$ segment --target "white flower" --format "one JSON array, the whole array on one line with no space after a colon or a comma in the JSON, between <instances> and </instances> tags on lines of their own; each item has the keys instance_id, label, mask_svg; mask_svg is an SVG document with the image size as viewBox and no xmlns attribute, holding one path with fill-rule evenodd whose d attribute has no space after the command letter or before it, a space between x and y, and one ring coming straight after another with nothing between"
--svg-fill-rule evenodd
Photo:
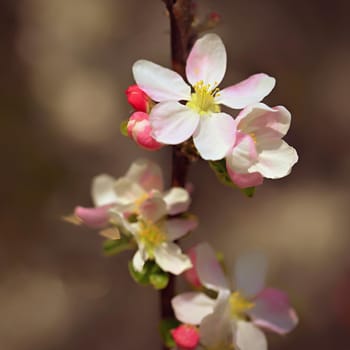
<instances>
[{"instance_id":1,"label":"white flower","mask_svg":"<svg viewBox=\"0 0 350 350\"><path fill-rule=\"evenodd\" d=\"M298 158L296 150L285 142L282 138L287 132L290 126L291 118L290 112L282 106L271 108L262 103L249 106L240 112L236 119L237 127L237 131L235 144L226 157L226 164L228 172L232 180L238 187L245 188L260 185L263 181L263 177L273 179L281 178L289 174L293 165L297 162Z\"/></svg>"},{"instance_id":2,"label":"white flower","mask_svg":"<svg viewBox=\"0 0 350 350\"><path fill-rule=\"evenodd\" d=\"M194 143L202 158L209 160L223 159L235 141L235 124L231 116L220 111L220 104L236 109L240 109L260 101L271 92L275 84L275 79L265 74L256 74L241 82L220 91L217 87L223 79L226 69L226 50L219 36L215 34L207 34L196 41L188 57L186 67L186 77L191 86L186 83L178 73L146 60L138 60L133 66L133 75L138 86L155 101L160 102L151 109L150 118L154 138L159 142L166 144L179 144L193 136ZM186 104L178 103L183 100Z\"/></svg>"},{"instance_id":3,"label":"white flower","mask_svg":"<svg viewBox=\"0 0 350 350\"><path fill-rule=\"evenodd\" d=\"M221 349L219 345L224 349L228 348L228 339L241 350L267 350L267 343L264 335L257 326L269 329L283 335L292 330L296 325L298 321L295 311L290 307L286 294L276 289L270 288L264 288L266 269L266 261L260 254L242 255L235 265L235 274L236 290L232 291L212 248L207 244L201 244L196 247L196 267L199 279L206 288L216 291L218 295L216 300L198 292L183 293L173 298L172 303L176 316L181 322L191 324L200 324L201 342L211 350ZM247 322L248 317L252 322Z\"/></svg>"},{"instance_id":4,"label":"white flower","mask_svg":"<svg viewBox=\"0 0 350 350\"><path fill-rule=\"evenodd\" d=\"M145 159L139 159L132 163L132 164L124 177L116 179L109 175L104 174L94 177L92 184L92 197L95 208L76 207L75 213L82 222L92 227L103 227L108 223L109 217L109 212L112 208L126 215L133 213L137 214L140 206L145 200L156 193L165 201L167 214L174 215L187 211L190 204L190 197L188 193L185 189L178 187L174 187L164 193L163 179L161 170L157 164Z\"/></svg>"},{"instance_id":5,"label":"white flower","mask_svg":"<svg viewBox=\"0 0 350 350\"><path fill-rule=\"evenodd\" d=\"M163 270L177 275L190 268L192 264L188 256L182 253L180 247L172 241L180 238L192 230L197 226L197 220L191 217L187 218L167 218L167 206L165 201L160 196L154 195L143 202L140 206L138 219L136 222L130 223L124 220L124 225L134 237L138 245L138 249L133 258L133 265L136 271L142 271L144 265L147 260L154 260Z\"/></svg>"}]
</instances>

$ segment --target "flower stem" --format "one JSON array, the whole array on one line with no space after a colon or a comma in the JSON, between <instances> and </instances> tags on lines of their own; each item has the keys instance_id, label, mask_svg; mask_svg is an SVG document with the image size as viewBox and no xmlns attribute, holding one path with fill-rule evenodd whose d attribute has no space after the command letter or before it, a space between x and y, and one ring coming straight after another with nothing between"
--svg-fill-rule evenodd
<instances>
[{"instance_id":1,"label":"flower stem","mask_svg":"<svg viewBox=\"0 0 350 350\"><path fill-rule=\"evenodd\" d=\"M195 39L195 34L192 29L193 17L193 7L192 0L162 0L165 4L167 9L170 21L171 50L172 68L185 79L185 66L187 57ZM173 146L172 153L172 171L171 182L172 186L185 187L186 183L190 160L188 156L182 152L181 147L177 146ZM166 288L160 291L160 297L161 319L174 317L173 311L171 305L171 300L175 294L175 277L171 274L169 282ZM168 349L164 345L163 349Z\"/></svg>"}]
</instances>

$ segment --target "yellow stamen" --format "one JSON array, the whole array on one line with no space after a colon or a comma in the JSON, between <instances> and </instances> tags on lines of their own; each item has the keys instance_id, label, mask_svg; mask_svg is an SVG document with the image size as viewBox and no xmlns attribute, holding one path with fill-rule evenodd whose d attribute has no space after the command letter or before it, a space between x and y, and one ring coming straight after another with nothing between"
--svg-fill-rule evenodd
<instances>
[{"instance_id":1,"label":"yellow stamen","mask_svg":"<svg viewBox=\"0 0 350 350\"><path fill-rule=\"evenodd\" d=\"M136 208L136 212L140 212L139 211L140 206L144 203L143 202L149 198L149 194L147 193L145 193L140 196L140 197L136 199L134 203Z\"/></svg>"},{"instance_id":2,"label":"yellow stamen","mask_svg":"<svg viewBox=\"0 0 350 350\"><path fill-rule=\"evenodd\" d=\"M220 108L218 104L215 103L215 97L219 95L219 88L210 89L210 84L204 85L204 81L200 81L193 86L194 91L191 95L191 99L186 105L201 115L208 114L208 112L220 112Z\"/></svg>"},{"instance_id":3,"label":"yellow stamen","mask_svg":"<svg viewBox=\"0 0 350 350\"><path fill-rule=\"evenodd\" d=\"M140 240L144 245L146 249L150 255L153 255L153 251L155 247L166 241L166 235L164 231L161 226L147 220L144 220L140 222L141 227L139 232L139 236Z\"/></svg>"},{"instance_id":4,"label":"yellow stamen","mask_svg":"<svg viewBox=\"0 0 350 350\"><path fill-rule=\"evenodd\" d=\"M252 132L253 133L249 133L249 137L250 135L256 145L257 141L256 134Z\"/></svg>"},{"instance_id":5,"label":"yellow stamen","mask_svg":"<svg viewBox=\"0 0 350 350\"><path fill-rule=\"evenodd\" d=\"M248 311L254 307L254 303L246 299L237 291L233 293L232 293L229 299L230 306L231 308L231 313L233 317L238 318L244 319L246 315L245 315L247 311Z\"/></svg>"}]
</instances>

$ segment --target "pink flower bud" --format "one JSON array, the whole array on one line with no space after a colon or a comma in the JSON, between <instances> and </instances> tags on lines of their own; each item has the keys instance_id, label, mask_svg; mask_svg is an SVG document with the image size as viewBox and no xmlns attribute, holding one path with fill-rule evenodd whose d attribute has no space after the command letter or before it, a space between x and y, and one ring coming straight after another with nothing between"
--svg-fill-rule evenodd
<instances>
[{"instance_id":1,"label":"pink flower bud","mask_svg":"<svg viewBox=\"0 0 350 350\"><path fill-rule=\"evenodd\" d=\"M136 84L128 87L129 88L125 91L127 98L128 102L136 111L147 112L148 112L150 99L149 98L146 93L142 90Z\"/></svg>"},{"instance_id":2,"label":"pink flower bud","mask_svg":"<svg viewBox=\"0 0 350 350\"><path fill-rule=\"evenodd\" d=\"M142 112L138 111L133 113L129 119L127 126L127 131L129 136L140 146L148 150L157 150L163 146L163 145L158 142L151 136L152 130L149 120L149 114Z\"/></svg>"},{"instance_id":3,"label":"pink flower bud","mask_svg":"<svg viewBox=\"0 0 350 350\"><path fill-rule=\"evenodd\" d=\"M195 327L196 326L183 324L172 330L171 329L171 333L177 346L181 349L186 350L192 350L196 348L199 342L199 332L197 328Z\"/></svg>"},{"instance_id":4,"label":"pink flower bud","mask_svg":"<svg viewBox=\"0 0 350 350\"><path fill-rule=\"evenodd\" d=\"M196 268L196 258L195 249L194 247L190 249L189 250L187 253L192 263L193 267L189 269L184 272L185 279L192 285L195 287L199 288L201 287L201 283L198 276Z\"/></svg>"}]
</instances>

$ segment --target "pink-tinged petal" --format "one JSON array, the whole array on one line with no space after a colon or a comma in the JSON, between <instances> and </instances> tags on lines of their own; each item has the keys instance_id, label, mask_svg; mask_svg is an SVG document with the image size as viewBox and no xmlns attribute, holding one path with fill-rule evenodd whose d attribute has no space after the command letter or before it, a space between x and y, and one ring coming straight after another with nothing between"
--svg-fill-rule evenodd
<instances>
[{"instance_id":1,"label":"pink-tinged petal","mask_svg":"<svg viewBox=\"0 0 350 350\"><path fill-rule=\"evenodd\" d=\"M132 67L134 78L138 86L149 96L155 101L159 102L164 101L173 101L188 100L190 99L191 89L179 74L171 70L149 61L145 60L138 60Z\"/></svg>"},{"instance_id":2,"label":"pink-tinged petal","mask_svg":"<svg viewBox=\"0 0 350 350\"><path fill-rule=\"evenodd\" d=\"M225 48L223 43L219 36L213 33L204 35L204 36L196 41L188 57L186 67L186 77L193 87L197 82L202 81L205 85L210 84L210 88L213 89L218 85L219 85L223 78L226 70L226 63L227 57Z\"/></svg>"},{"instance_id":3,"label":"pink-tinged petal","mask_svg":"<svg viewBox=\"0 0 350 350\"><path fill-rule=\"evenodd\" d=\"M190 205L191 201L190 195L186 189L179 187L173 187L168 191L164 194L163 198L167 205L167 210L169 215L174 215L182 213L187 211Z\"/></svg>"},{"instance_id":4,"label":"pink-tinged petal","mask_svg":"<svg viewBox=\"0 0 350 350\"><path fill-rule=\"evenodd\" d=\"M89 208L79 207L81 206L76 207L74 211L74 215L78 217L82 222L84 224L92 228L101 228L107 225L109 220L108 209L111 207L108 205L96 208Z\"/></svg>"},{"instance_id":5,"label":"pink-tinged petal","mask_svg":"<svg viewBox=\"0 0 350 350\"><path fill-rule=\"evenodd\" d=\"M171 330L171 334L176 344L180 349L185 350L195 350L199 342L199 333L198 328L192 325L182 324L176 328Z\"/></svg>"},{"instance_id":6,"label":"pink-tinged petal","mask_svg":"<svg viewBox=\"0 0 350 350\"><path fill-rule=\"evenodd\" d=\"M244 189L244 188L255 187L261 185L263 182L263 177L260 173L256 172L252 173L238 173L234 171L227 165L227 170L230 177L233 183L238 187Z\"/></svg>"},{"instance_id":7,"label":"pink-tinged petal","mask_svg":"<svg viewBox=\"0 0 350 350\"><path fill-rule=\"evenodd\" d=\"M221 90L215 99L216 102L227 106L235 109L239 109L244 108L249 105L254 104L259 102L266 96L271 92L275 85L275 79L263 73L259 73L251 76L245 80L239 83Z\"/></svg>"},{"instance_id":8,"label":"pink-tinged petal","mask_svg":"<svg viewBox=\"0 0 350 350\"><path fill-rule=\"evenodd\" d=\"M277 289L270 288L266 288L255 298L254 303L255 304L254 308L249 311L249 314L256 325L280 334L285 334L291 331L298 323L298 318L295 311L290 305L287 294Z\"/></svg>"},{"instance_id":9,"label":"pink-tinged petal","mask_svg":"<svg viewBox=\"0 0 350 350\"><path fill-rule=\"evenodd\" d=\"M226 293L220 293L219 295L213 312L205 317L202 321L199 328L200 336L201 343L208 349L216 349L225 350L232 349L233 339L234 341L234 335L236 331L236 323L232 320L231 315L229 301L229 297L230 293L228 292Z\"/></svg>"},{"instance_id":10,"label":"pink-tinged petal","mask_svg":"<svg viewBox=\"0 0 350 350\"><path fill-rule=\"evenodd\" d=\"M156 222L167 215L166 206L166 205L163 199L159 196L153 196L143 201L139 208L139 212L141 216L145 219L150 221L154 223Z\"/></svg>"},{"instance_id":11,"label":"pink-tinged petal","mask_svg":"<svg viewBox=\"0 0 350 350\"><path fill-rule=\"evenodd\" d=\"M215 305L215 300L210 298L203 293L195 292L187 292L178 295L172 299L172 305L176 318L181 322L187 324L196 325L200 324L203 318L208 315L212 313Z\"/></svg>"},{"instance_id":12,"label":"pink-tinged petal","mask_svg":"<svg viewBox=\"0 0 350 350\"><path fill-rule=\"evenodd\" d=\"M241 173L247 173L249 168L257 161L258 157L255 141L250 135L238 132L236 134L236 141L234 146L227 156L226 161L227 167L229 171Z\"/></svg>"},{"instance_id":13,"label":"pink-tinged petal","mask_svg":"<svg viewBox=\"0 0 350 350\"><path fill-rule=\"evenodd\" d=\"M166 144L178 144L185 141L192 136L198 125L199 121L199 115L182 104L175 102L163 102L154 106L150 114L150 120L153 131L153 137L159 142Z\"/></svg>"},{"instance_id":14,"label":"pink-tinged petal","mask_svg":"<svg viewBox=\"0 0 350 350\"><path fill-rule=\"evenodd\" d=\"M242 131L247 134L254 134L258 143L259 143L265 139L279 139L285 135L289 129L291 121L291 114L285 107L281 106L274 107L272 108L262 103L259 103L248 107L241 111L236 120L238 130Z\"/></svg>"},{"instance_id":15,"label":"pink-tinged petal","mask_svg":"<svg viewBox=\"0 0 350 350\"><path fill-rule=\"evenodd\" d=\"M187 255L188 255L192 263L193 267L190 269L185 271L184 276L188 283L199 289L202 285L199 279L197 272L196 265L197 267L195 247L193 247L187 251Z\"/></svg>"},{"instance_id":16,"label":"pink-tinged petal","mask_svg":"<svg viewBox=\"0 0 350 350\"><path fill-rule=\"evenodd\" d=\"M220 264L217 259L215 252L208 243L202 243L197 245L195 249L196 259L196 267L199 279L204 286L208 288L216 291L229 290L229 286L226 277Z\"/></svg>"},{"instance_id":17,"label":"pink-tinged petal","mask_svg":"<svg viewBox=\"0 0 350 350\"><path fill-rule=\"evenodd\" d=\"M162 171L160 167L155 163L147 159L138 159L132 163L130 167L125 176L134 182L139 184L147 193L153 190L163 191L163 180Z\"/></svg>"},{"instance_id":18,"label":"pink-tinged petal","mask_svg":"<svg viewBox=\"0 0 350 350\"><path fill-rule=\"evenodd\" d=\"M232 117L225 113L216 113L214 114L200 117L200 122L198 127L193 136L194 143L202 158L206 160L218 160L224 158L235 142L236 134L236 128L235 123Z\"/></svg>"},{"instance_id":19,"label":"pink-tinged petal","mask_svg":"<svg viewBox=\"0 0 350 350\"><path fill-rule=\"evenodd\" d=\"M236 289L247 298L251 298L257 295L264 287L266 273L267 267L267 260L265 256L260 253L255 252L251 253L247 253L243 255L239 256L235 264L234 275L234 280L236 285Z\"/></svg>"},{"instance_id":20,"label":"pink-tinged petal","mask_svg":"<svg viewBox=\"0 0 350 350\"><path fill-rule=\"evenodd\" d=\"M296 150L292 147L288 145L285 141L281 140L277 140L268 144L261 145L265 148L259 153L259 158L258 162L253 165L250 169L251 172L258 172L262 174L265 178L276 179L281 178L286 176L290 173L293 166L298 160L298 156Z\"/></svg>"},{"instance_id":21,"label":"pink-tinged petal","mask_svg":"<svg viewBox=\"0 0 350 350\"><path fill-rule=\"evenodd\" d=\"M235 342L238 349L243 350L267 350L267 341L265 336L263 332L256 327L250 322L242 321L237 321L237 330L235 336Z\"/></svg>"},{"instance_id":22,"label":"pink-tinged petal","mask_svg":"<svg viewBox=\"0 0 350 350\"><path fill-rule=\"evenodd\" d=\"M168 219L165 224L165 229L167 233L167 240L169 241L173 241L178 239L182 237L188 233L193 230L198 226L198 222L196 218L194 217L190 217L188 218L178 218Z\"/></svg>"},{"instance_id":23,"label":"pink-tinged petal","mask_svg":"<svg viewBox=\"0 0 350 350\"><path fill-rule=\"evenodd\" d=\"M101 174L93 178L92 183L91 195L95 206L98 207L115 203L119 200L114 190L115 179L110 176L105 174Z\"/></svg>"},{"instance_id":24,"label":"pink-tinged petal","mask_svg":"<svg viewBox=\"0 0 350 350\"><path fill-rule=\"evenodd\" d=\"M186 270L192 267L192 264L188 256L182 253L180 247L174 243L170 242L165 242L155 248L154 253L155 260L158 265L165 271L169 272L173 274L178 275L182 273Z\"/></svg>"}]
</instances>

